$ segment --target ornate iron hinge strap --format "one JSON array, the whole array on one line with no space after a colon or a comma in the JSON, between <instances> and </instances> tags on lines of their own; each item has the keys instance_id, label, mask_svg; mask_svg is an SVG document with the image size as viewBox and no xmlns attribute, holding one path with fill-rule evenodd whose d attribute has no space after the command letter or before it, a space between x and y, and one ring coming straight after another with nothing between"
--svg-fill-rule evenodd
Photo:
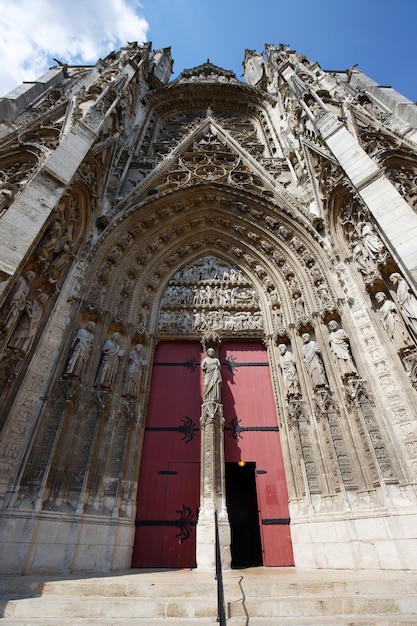
<instances>
[{"instance_id":1,"label":"ornate iron hinge strap","mask_svg":"<svg viewBox=\"0 0 417 626\"><path fill-rule=\"evenodd\" d=\"M270 518L268 519L262 519L261 521L262 525L289 525L290 523L290 518Z\"/></svg>"},{"instance_id":2,"label":"ornate iron hinge strap","mask_svg":"<svg viewBox=\"0 0 417 626\"><path fill-rule=\"evenodd\" d=\"M192 373L200 366L200 362L193 356L182 362L154 362L153 366L164 367L183 367Z\"/></svg>"},{"instance_id":3,"label":"ornate iron hinge strap","mask_svg":"<svg viewBox=\"0 0 417 626\"><path fill-rule=\"evenodd\" d=\"M228 371L232 373L240 367L269 367L269 362L238 362L235 357L232 355L224 359L226 360L221 364L224 365Z\"/></svg>"},{"instance_id":4,"label":"ornate iron hinge strap","mask_svg":"<svg viewBox=\"0 0 417 626\"><path fill-rule=\"evenodd\" d=\"M235 417L229 421L229 425L223 429L230 432L230 436L234 438L235 440L239 440L243 438L242 432L279 432L279 426L257 426L245 427L240 425L241 421L236 417Z\"/></svg>"},{"instance_id":5,"label":"ornate iron hinge strap","mask_svg":"<svg viewBox=\"0 0 417 626\"><path fill-rule=\"evenodd\" d=\"M197 522L194 518L191 508L183 504L181 510L176 510L180 517L174 520L135 520L135 527L146 526L150 526L157 527L155 526L175 527L179 529L179 531L175 536L181 543L189 539L192 533L193 527L197 526Z\"/></svg>"},{"instance_id":6,"label":"ornate iron hinge strap","mask_svg":"<svg viewBox=\"0 0 417 626\"><path fill-rule=\"evenodd\" d=\"M199 432L200 428L196 424L190 417L186 416L182 421L181 419L182 425L176 427L164 426L153 426L145 427L145 432L179 432L182 436L181 441L185 441L186 444L191 442L194 438L196 432Z\"/></svg>"}]
</instances>

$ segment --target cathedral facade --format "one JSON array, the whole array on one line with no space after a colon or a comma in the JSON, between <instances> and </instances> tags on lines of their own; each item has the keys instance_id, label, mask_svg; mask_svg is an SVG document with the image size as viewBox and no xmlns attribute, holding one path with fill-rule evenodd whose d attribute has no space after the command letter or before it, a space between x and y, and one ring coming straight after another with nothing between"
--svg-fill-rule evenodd
<instances>
[{"instance_id":1,"label":"cathedral facade","mask_svg":"<svg viewBox=\"0 0 417 626\"><path fill-rule=\"evenodd\" d=\"M1 573L52 573L82 570L104 571L138 567L213 567L216 519L224 567L260 565L346 569L417 569L417 107L390 87L381 87L356 68L329 72L287 46L266 46L264 52L244 51L244 82L208 61L172 79L172 51L133 43L88 67L58 65L34 83L26 83L0 100L0 507Z\"/></svg>"}]
</instances>

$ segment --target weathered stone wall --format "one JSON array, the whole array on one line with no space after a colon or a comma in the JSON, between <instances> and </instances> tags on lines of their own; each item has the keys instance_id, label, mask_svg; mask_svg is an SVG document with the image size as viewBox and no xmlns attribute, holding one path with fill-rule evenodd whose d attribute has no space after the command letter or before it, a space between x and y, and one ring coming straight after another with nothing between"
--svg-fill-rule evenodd
<instances>
[{"instance_id":1,"label":"weathered stone wall","mask_svg":"<svg viewBox=\"0 0 417 626\"><path fill-rule=\"evenodd\" d=\"M154 349L159 340L194 340L209 332L225 339L263 340L268 348L290 502L292 535L296 567L416 568L413 526L417 512L415 487L417 476L417 304L414 280L416 268L415 153L413 115L388 97L380 101L357 73L330 74L284 46L266 49L266 59L254 52L245 54L247 84L209 63L187 71L169 84L170 49L156 52L131 44L88 70L73 68L44 82L30 109L16 103L12 125L3 123L0 156L6 174L1 182L0 231L2 293L0 355L0 490L3 545L11 547L0 566L4 572L117 569L130 566L141 450ZM12 165L18 147L19 165Z\"/></svg>"}]
</instances>

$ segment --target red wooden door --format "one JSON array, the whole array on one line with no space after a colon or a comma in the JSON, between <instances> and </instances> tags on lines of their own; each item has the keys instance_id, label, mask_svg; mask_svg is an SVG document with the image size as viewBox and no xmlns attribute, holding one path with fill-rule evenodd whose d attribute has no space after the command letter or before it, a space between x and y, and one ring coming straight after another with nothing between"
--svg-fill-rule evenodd
<instances>
[{"instance_id":1,"label":"red wooden door","mask_svg":"<svg viewBox=\"0 0 417 626\"><path fill-rule=\"evenodd\" d=\"M161 342L155 352L138 491L135 540L132 563L132 567L170 567L175 568L196 567L196 526L199 501L200 469L200 432L199 421L201 404L200 373L201 348L199 344L188 342Z\"/></svg>"},{"instance_id":2,"label":"red wooden door","mask_svg":"<svg viewBox=\"0 0 417 626\"><path fill-rule=\"evenodd\" d=\"M256 467L256 483L263 557L263 565L268 566L288 566L294 564L289 524L288 499L276 412L266 348L260 343L226 343L221 346L221 355L223 380L222 397L225 421L225 461L228 463L241 461L255 463Z\"/></svg>"}]
</instances>

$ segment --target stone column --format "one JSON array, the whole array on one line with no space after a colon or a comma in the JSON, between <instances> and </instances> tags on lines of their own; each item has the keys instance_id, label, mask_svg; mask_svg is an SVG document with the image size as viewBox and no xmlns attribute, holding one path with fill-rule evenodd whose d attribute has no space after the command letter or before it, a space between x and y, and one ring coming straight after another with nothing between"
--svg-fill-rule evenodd
<instances>
[{"instance_id":1,"label":"stone column","mask_svg":"<svg viewBox=\"0 0 417 626\"><path fill-rule=\"evenodd\" d=\"M222 382L220 361L215 355L214 347L207 348L207 341L203 339L206 355L202 362L201 367L204 375L203 398L200 421L201 427L201 488L199 518L197 528L197 568L202 569L215 569L215 513L217 509L219 530L220 550L223 569L230 569L231 563L231 554L230 547L231 539L230 528L226 506L225 490L224 427L223 406L221 402L221 386ZM215 344L219 344L218 339Z\"/></svg>"}]
</instances>

